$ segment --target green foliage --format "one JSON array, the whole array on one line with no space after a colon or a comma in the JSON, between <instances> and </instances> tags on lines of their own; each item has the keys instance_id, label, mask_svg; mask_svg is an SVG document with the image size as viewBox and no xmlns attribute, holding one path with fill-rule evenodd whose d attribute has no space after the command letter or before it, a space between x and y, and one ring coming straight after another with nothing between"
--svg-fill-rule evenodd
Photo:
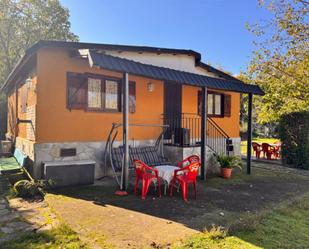
<instances>
[{"instance_id":1,"label":"green foliage","mask_svg":"<svg viewBox=\"0 0 309 249\"><path fill-rule=\"evenodd\" d=\"M236 156L218 155L217 156L217 160L222 168L234 168L236 167L242 170L242 165L240 157Z\"/></svg>"},{"instance_id":2,"label":"green foliage","mask_svg":"<svg viewBox=\"0 0 309 249\"><path fill-rule=\"evenodd\" d=\"M42 198L45 194L44 189L45 189L53 185L55 181L51 180L47 180L49 181L43 180L35 180L31 178L32 179L28 180L25 179L17 181L13 186L13 190L15 194L15 195L26 198L29 197L34 197L38 195L42 196Z\"/></svg>"},{"instance_id":3,"label":"green foliage","mask_svg":"<svg viewBox=\"0 0 309 249\"><path fill-rule=\"evenodd\" d=\"M36 196L41 193L42 189L41 188L38 184L33 181L25 180L20 180L14 184L13 189L17 196L25 198L29 197L33 197Z\"/></svg>"},{"instance_id":4,"label":"green foliage","mask_svg":"<svg viewBox=\"0 0 309 249\"><path fill-rule=\"evenodd\" d=\"M248 225L232 233L232 235L255 245L259 246L259 248L275 249L282 248L309 248L309 235L308 231L309 227L309 205L309 197L307 193L305 197L295 201L288 205L276 210L272 211L265 215L260 215L256 216L252 214L248 218L246 222Z\"/></svg>"},{"instance_id":5,"label":"green foliage","mask_svg":"<svg viewBox=\"0 0 309 249\"><path fill-rule=\"evenodd\" d=\"M260 1L260 5L267 8L272 13L272 18L267 22L250 26L247 27L256 37L255 43L257 47L252 60L245 77L247 81L257 83L266 93L264 96L255 98L257 117L258 123L266 123L278 121L282 115L292 112L301 111L308 109L309 103L309 71L308 40L309 34L308 11L309 2L300 0L284 0L280 1L268 0Z\"/></svg>"},{"instance_id":6,"label":"green foliage","mask_svg":"<svg viewBox=\"0 0 309 249\"><path fill-rule=\"evenodd\" d=\"M57 228L52 229L48 231L46 231L39 233L33 233L25 235L19 239L6 242L0 245L1 248L6 249L26 249L24 248L31 249L57 249L61 248L72 249L85 249L88 247L83 243L81 242L77 234L64 223Z\"/></svg>"},{"instance_id":7,"label":"green foliage","mask_svg":"<svg viewBox=\"0 0 309 249\"><path fill-rule=\"evenodd\" d=\"M0 0L0 84L2 84L22 56L29 47L39 40L57 40L74 41L78 40L78 37L70 31L69 10L63 7L58 0Z\"/></svg>"},{"instance_id":8,"label":"green foliage","mask_svg":"<svg viewBox=\"0 0 309 249\"><path fill-rule=\"evenodd\" d=\"M282 116L279 123L279 132L280 138L282 142L282 158L284 163L293 165L300 168L309 169L309 111L305 112L299 112L287 114Z\"/></svg>"},{"instance_id":9,"label":"green foliage","mask_svg":"<svg viewBox=\"0 0 309 249\"><path fill-rule=\"evenodd\" d=\"M233 236L227 236L227 231L220 227L213 226L210 230L200 234L195 235L186 240L182 243L173 247L173 249L183 249L187 248L198 249L220 249L224 248L229 249L259 249L256 246L238 238Z\"/></svg>"},{"instance_id":10,"label":"green foliage","mask_svg":"<svg viewBox=\"0 0 309 249\"><path fill-rule=\"evenodd\" d=\"M290 248L309 248L309 235L308 231L309 225L309 219L306 218L309 216L309 197L307 194L306 196L287 205L286 204L278 209L274 210L267 210L264 212L256 214L252 213L242 219L245 224L240 227L238 226L229 231L229 233L219 227L218 228L214 227L210 230L192 236L182 242L175 245L172 249L183 249L187 248L200 249L218 249L224 248L228 249L253 248L265 248L269 249Z\"/></svg>"}]
</instances>

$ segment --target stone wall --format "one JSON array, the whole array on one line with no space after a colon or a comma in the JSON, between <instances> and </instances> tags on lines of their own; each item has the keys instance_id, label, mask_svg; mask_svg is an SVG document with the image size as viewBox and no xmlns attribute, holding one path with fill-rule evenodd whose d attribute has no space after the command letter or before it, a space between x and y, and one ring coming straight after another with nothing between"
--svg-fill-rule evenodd
<instances>
[{"instance_id":1,"label":"stone wall","mask_svg":"<svg viewBox=\"0 0 309 249\"><path fill-rule=\"evenodd\" d=\"M92 160L96 161L95 172L95 179L102 177L104 175L103 158L104 158L103 154L105 146L105 142L72 142L68 143L45 143L35 144L35 155L34 178L42 178L42 172L43 162L61 161L88 160ZM76 155L72 156L60 157L60 149L69 149L73 148L76 149Z\"/></svg>"},{"instance_id":2,"label":"stone wall","mask_svg":"<svg viewBox=\"0 0 309 249\"><path fill-rule=\"evenodd\" d=\"M106 175L110 175L111 171L108 163L104 166L104 151L106 143L102 141L97 142L80 142L58 143L46 143L34 144L34 157L33 154L33 142L32 145L32 158L35 157L34 172L34 178L41 178L42 172L42 162L82 160L95 160L96 164L95 169L95 180ZM200 147L192 147L184 148L172 146L164 146L164 151L165 155L172 163L176 163L193 154L196 154L200 156ZM208 165L208 171L212 174L218 171L216 160L213 159L213 153L208 147L207 151ZM60 157L60 150L67 148L76 148L76 156ZM153 140L148 140L140 141L136 140L134 141L130 141L130 146L154 145L155 141ZM240 138L233 138L234 152L236 154L240 153ZM113 147L117 147L122 143L116 141Z\"/></svg>"},{"instance_id":3,"label":"stone wall","mask_svg":"<svg viewBox=\"0 0 309 249\"><path fill-rule=\"evenodd\" d=\"M15 147L19 149L25 154L33 161L35 160L34 149L34 142L24 138L18 137L16 139Z\"/></svg>"},{"instance_id":4,"label":"stone wall","mask_svg":"<svg viewBox=\"0 0 309 249\"><path fill-rule=\"evenodd\" d=\"M104 165L104 152L106 143L103 141L98 142L80 142L58 143L45 143L35 144L35 155L34 178L41 178L42 174L42 162L63 161L86 160L93 160L96 162L95 169L95 180L103 176L112 174L108 163L107 161L107 165ZM60 157L60 149L72 148L76 149L76 156ZM150 140L140 141L136 140L134 141L130 141L129 145L132 146L152 145L156 142L154 140ZM122 143L115 140L114 147L117 147Z\"/></svg>"}]
</instances>

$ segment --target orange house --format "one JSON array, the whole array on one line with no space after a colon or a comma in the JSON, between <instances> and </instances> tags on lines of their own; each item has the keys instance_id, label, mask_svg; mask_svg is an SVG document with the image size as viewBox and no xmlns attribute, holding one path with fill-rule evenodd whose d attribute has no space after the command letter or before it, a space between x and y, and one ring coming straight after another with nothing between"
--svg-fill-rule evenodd
<instances>
[{"instance_id":1,"label":"orange house","mask_svg":"<svg viewBox=\"0 0 309 249\"><path fill-rule=\"evenodd\" d=\"M239 117L240 111L240 93L264 94L256 85L248 85L225 73L202 62L200 53L190 50L147 47L51 41L40 41L29 49L9 76L2 89L8 96L8 126L7 137L15 142L15 146L28 155L32 165L32 174L37 178L42 178L42 162L91 159L96 161L95 178L102 177L106 172L103 157L104 148L113 123L123 123L124 79L128 76L128 119L130 124L148 124L148 126L130 126L129 139L131 146L153 143L161 132L163 128L155 125L166 125L164 139L166 155L172 160L179 160L188 153L201 153L201 144L209 153L240 153ZM120 131L115 139L115 146L123 141ZM203 122L204 117L207 122Z\"/></svg>"}]
</instances>

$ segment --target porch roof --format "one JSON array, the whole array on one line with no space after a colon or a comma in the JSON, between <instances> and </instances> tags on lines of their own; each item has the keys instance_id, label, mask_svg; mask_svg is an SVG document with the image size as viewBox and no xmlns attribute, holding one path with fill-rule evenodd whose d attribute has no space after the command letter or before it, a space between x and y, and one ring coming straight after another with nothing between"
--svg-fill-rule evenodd
<instances>
[{"instance_id":1,"label":"porch roof","mask_svg":"<svg viewBox=\"0 0 309 249\"><path fill-rule=\"evenodd\" d=\"M130 74L152 78L166 81L170 81L181 84L186 84L201 87L208 87L208 88L246 93L250 93L258 95L263 95L264 93L260 87L256 85L250 84L246 84L241 81L221 79L216 78L182 71L172 69L163 67L155 66L134 61L105 54L99 53L93 50L89 50L88 54L88 58L90 66L93 67L93 66L109 70L120 72L126 72Z\"/></svg>"}]
</instances>

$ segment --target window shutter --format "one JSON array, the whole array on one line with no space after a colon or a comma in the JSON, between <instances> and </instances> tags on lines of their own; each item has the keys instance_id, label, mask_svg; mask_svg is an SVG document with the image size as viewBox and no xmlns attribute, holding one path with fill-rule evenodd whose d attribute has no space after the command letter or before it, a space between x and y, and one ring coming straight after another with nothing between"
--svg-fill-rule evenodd
<instances>
[{"instance_id":1,"label":"window shutter","mask_svg":"<svg viewBox=\"0 0 309 249\"><path fill-rule=\"evenodd\" d=\"M72 74L68 74L67 83L67 93L68 91L67 98L67 107L70 109L85 109L87 105L87 77L85 77L81 75Z\"/></svg>"},{"instance_id":2,"label":"window shutter","mask_svg":"<svg viewBox=\"0 0 309 249\"><path fill-rule=\"evenodd\" d=\"M131 113L135 113L136 111L136 83L134 82L129 82L129 112Z\"/></svg>"},{"instance_id":3,"label":"window shutter","mask_svg":"<svg viewBox=\"0 0 309 249\"><path fill-rule=\"evenodd\" d=\"M231 115L231 95L229 95L225 94L224 96L223 94L223 99L224 103L223 108L223 112L225 117L230 117Z\"/></svg>"}]
</instances>

